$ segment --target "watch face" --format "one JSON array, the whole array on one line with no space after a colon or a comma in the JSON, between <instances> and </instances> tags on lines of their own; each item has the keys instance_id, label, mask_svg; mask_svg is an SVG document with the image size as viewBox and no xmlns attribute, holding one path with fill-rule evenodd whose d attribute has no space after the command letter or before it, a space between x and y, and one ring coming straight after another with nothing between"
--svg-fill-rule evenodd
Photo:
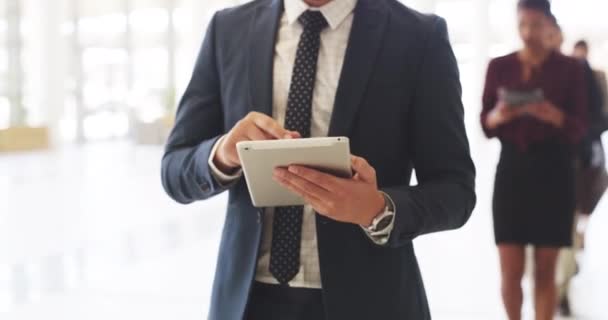
<instances>
[{"instance_id":1,"label":"watch face","mask_svg":"<svg viewBox=\"0 0 608 320\"><path fill-rule=\"evenodd\" d=\"M375 230L382 230L389 226L392 220L393 216L394 215L388 215L382 218L381 219L376 226Z\"/></svg>"}]
</instances>

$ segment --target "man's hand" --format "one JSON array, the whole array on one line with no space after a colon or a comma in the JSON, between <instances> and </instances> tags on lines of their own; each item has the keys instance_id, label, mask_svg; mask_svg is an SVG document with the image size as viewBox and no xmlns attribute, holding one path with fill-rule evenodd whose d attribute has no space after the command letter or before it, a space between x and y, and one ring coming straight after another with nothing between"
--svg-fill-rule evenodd
<instances>
[{"instance_id":1,"label":"man's hand","mask_svg":"<svg viewBox=\"0 0 608 320\"><path fill-rule=\"evenodd\" d=\"M561 110L551 103L547 101L544 102L530 105L525 107L526 113L543 122L549 123L558 128L562 128L565 120L565 114Z\"/></svg>"},{"instance_id":2,"label":"man's hand","mask_svg":"<svg viewBox=\"0 0 608 320\"><path fill-rule=\"evenodd\" d=\"M374 218L382 212L386 205L384 197L378 189L375 169L363 158L352 156L352 165L355 175L350 179L339 178L313 169L293 165L286 168L275 168L274 179L279 183L300 196L320 214L328 217L337 221L345 222L367 226L371 225Z\"/></svg>"},{"instance_id":3,"label":"man's hand","mask_svg":"<svg viewBox=\"0 0 608 320\"><path fill-rule=\"evenodd\" d=\"M218 148L213 160L218 169L225 173L229 173L241 166L240 160L237 153L236 144L242 141L250 141L265 140L299 138L300 134L298 132L286 130L272 118L264 114L256 112L251 112L244 118L238 122L228 134L224 138Z\"/></svg>"}]
</instances>

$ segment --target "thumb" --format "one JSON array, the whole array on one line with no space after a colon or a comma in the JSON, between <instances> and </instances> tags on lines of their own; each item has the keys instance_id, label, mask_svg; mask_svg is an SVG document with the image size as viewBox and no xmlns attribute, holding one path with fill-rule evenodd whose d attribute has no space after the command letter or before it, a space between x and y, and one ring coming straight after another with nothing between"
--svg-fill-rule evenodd
<instances>
[{"instance_id":1,"label":"thumb","mask_svg":"<svg viewBox=\"0 0 608 320\"><path fill-rule=\"evenodd\" d=\"M351 165L353 170L360 179L365 182L370 183L376 183L376 174L374 168L363 158L352 155L351 158Z\"/></svg>"}]
</instances>

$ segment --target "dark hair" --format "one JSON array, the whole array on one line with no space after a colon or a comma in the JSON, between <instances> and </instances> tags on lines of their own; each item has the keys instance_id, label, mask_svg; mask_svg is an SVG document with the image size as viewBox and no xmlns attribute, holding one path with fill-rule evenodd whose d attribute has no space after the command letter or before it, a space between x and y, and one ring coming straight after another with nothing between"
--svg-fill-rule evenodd
<instances>
[{"instance_id":1,"label":"dark hair","mask_svg":"<svg viewBox=\"0 0 608 320\"><path fill-rule=\"evenodd\" d=\"M562 30L557 18L555 15L551 13L549 16L549 19L552 25L556 28L561 32Z\"/></svg>"},{"instance_id":2,"label":"dark hair","mask_svg":"<svg viewBox=\"0 0 608 320\"><path fill-rule=\"evenodd\" d=\"M582 48L586 50L588 50L588 45L587 41L584 40L580 40L576 42L574 47L577 48Z\"/></svg>"},{"instance_id":3,"label":"dark hair","mask_svg":"<svg viewBox=\"0 0 608 320\"><path fill-rule=\"evenodd\" d=\"M552 17L553 15L551 11L551 3L547 0L519 0L518 3L517 8L521 10L522 9L527 9L536 10L541 12L547 16Z\"/></svg>"}]
</instances>

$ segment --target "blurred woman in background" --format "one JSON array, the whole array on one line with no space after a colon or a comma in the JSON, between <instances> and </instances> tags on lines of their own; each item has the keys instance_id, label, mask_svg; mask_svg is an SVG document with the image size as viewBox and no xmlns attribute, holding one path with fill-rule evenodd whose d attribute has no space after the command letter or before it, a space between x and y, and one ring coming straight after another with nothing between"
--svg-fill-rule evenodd
<instances>
[{"instance_id":1,"label":"blurred woman in background","mask_svg":"<svg viewBox=\"0 0 608 320\"><path fill-rule=\"evenodd\" d=\"M523 295L521 284L525 262L525 245L534 246L534 299L537 320L552 320L556 301L555 272L559 248L571 246L575 202L574 147L585 133L587 97L582 67L575 59L564 56L546 45L546 38L552 24L550 3L546 0L519 0L518 7L519 33L524 45L521 50L492 60L488 68L481 117L482 125L487 137L498 137L503 145L496 175L493 204L494 232L500 258L503 300L509 319L520 320Z\"/></svg>"}]
</instances>

